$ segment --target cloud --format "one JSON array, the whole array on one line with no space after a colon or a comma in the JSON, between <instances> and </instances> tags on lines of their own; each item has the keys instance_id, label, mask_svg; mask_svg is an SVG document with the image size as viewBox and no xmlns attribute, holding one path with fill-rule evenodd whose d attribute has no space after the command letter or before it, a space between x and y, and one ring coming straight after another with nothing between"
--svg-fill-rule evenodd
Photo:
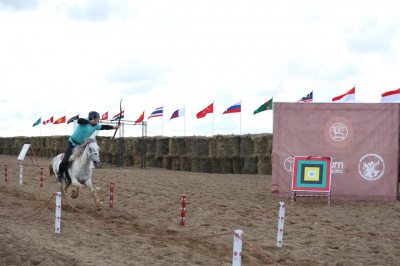
<instances>
[{"instance_id":1,"label":"cloud","mask_svg":"<svg viewBox=\"0 0 400 266\"><path fill-rule=\"evenodd\" d=\"M71 4L67 4L64 9L66 16L76 20L96 22L99 21L108 21L113 15L122 19L128 17L130 9L126 0L116 0L112 1L100 0L87 0L85 1L79 1L75 3Z\"/></svg>"},{"instance_id":2,"label":"cloud","mask_svg":"<svg viewBox=\"0 0 400 266\"><path fill-rule=\"evenodd\" d=\"M369 17L363 20L362 24L357 27L353 27L348 29L348 36L346 39L346 43L350 51L356 53L361 53L386 54L390 53L392 48L392 44L395 38L399 32L399 23L395 23L386 25L379 25L375 17Z\"/></svg>"},{"instance_id":3,"label":"cloud","mask_svg":"<svg viewBox=\"0 0 400 266\"><path fill-rule=\"evenodd\" d=\"M172 69L168 67L149 65L151 64L145 64L140 62L136 59L131 59L124 62L108 75L107 76L107 82L115 82L128 83L142 81L155 81L163 76Z\"/></svg>"},{"instance_id":4,"label":"cloud","mask_svg":"<svg viewBox=\"0 0 400 266\"><path fill-rule=\"evenodd\" d=\"M14 11L20 11L33 10L37 8L39 6L40 0L0 0L0 10L5 9L11 10Z\"/></svg>"}]
</instances>

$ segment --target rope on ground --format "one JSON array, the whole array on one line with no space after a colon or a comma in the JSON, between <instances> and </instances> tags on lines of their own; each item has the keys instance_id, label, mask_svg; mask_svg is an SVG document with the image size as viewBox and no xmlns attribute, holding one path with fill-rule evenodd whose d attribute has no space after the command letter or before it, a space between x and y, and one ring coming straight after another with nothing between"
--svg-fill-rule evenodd
<instances>
[{"instance_id":1,"label":"rope on ground","mask_svg":"<svg viewBox=\"0 0 400 266\"><path fill-rule=\"evenodd\" d=\"M138 236L149 237L153 238L174 239L195 239L208 238L234 234L234 232L232 231L224 233L207 235L199 236L167 236L155 235L140 233L115 227L109 224L103 222L89 215L78 209L74 206L67 200L63 198L71 208L72 208L81 214L94 221L102 225L111 229L112 229L126 233L131 234Z\"/></svg>"},{"instance_id":2,"label":"rope on ground","mask_svg":"<svg viewBox=\"0 0 400 266\"><path fill-rule=\"evenodd\" d=\"M259 251L253 246L245 240L242 238L244 237L236 236L241 239L243 243L244 243L248 246L254 251L261 256L266 260L270 262L275 265L278 265L277 262L276 262L269 258L265 255L263 254Z\"/></svg>"},{"instance_id":3,"label":"rope on ground","mask_svg":"<svg viewBox=\"0 0 400 266\"><path fill-rule=\"evenodd\" d=\"M10 211L11 212L16 216L23 218L30 218L36 215L42 211L50 202L52 199L56 194L55 192L52 196L40 210L33 214L28 216L24 216L17 213L12 210L11 209L10 207L4 199L2 195L0 193L0 198L2 201Z\"/></svg>"},{"instance_id":4,"label":"rope on ground","mask_svg":"<svg viewBox=\"0 0 400 266\"><path fill-rule=\"evenodd\" d=\"M109 187L108 189L100 193L96 193L97 196L99 196L105 193L111 189ZM80 190L80 193L86 197L92 197L92 195L87 194Z\"/></svg>"},{"instance_id":5,"label":"rope on ground","mask_svg":"<svg viewBox=\"0 0 400 266\"><path fill-rule=\"evenodd\" d=\"M258 214L252 216L240 218L227 218L221 217L214 215L213 215L207 211L206 211L199 207L188 198L187 199L188 201L198 209L203 212L212 217L223 220L234 221L250 219L263 215L280 207L280 205L274 207L268 210Z\"/></svg>"},{"instance_id":6,"label":"rope on ground","mask_svg":"<svg viewBox=\"0 0 400 266\"><path fill-rule=\"evenodd\" d=\"M181 198L178 199L178 200L167 207L160 210L152 211L148 211L140 209L140 208L133 205L127 201L127 200L122 193L118 193L118 195L120 195L124 200L127 204L135 209L139 210L140 212L149 213L156 213L164 211L170 208L176 204L180 201L181 201ZM114 191L114 195L116 194Z\"/></svg>"},{"instance_id":7,"label":"rope on ground","mask_svg":"<svg viewBox=\"0 0 400 266\"><path fill-rule=\"evenodd\" d=\"M380 235L376 236L372 235L368 235L358 234L346 232L328 227L318 223L308 218L289 208L287 208L287 209L303 219L308 221L318 226L327 230L343 234L348 235L359 237L374 238L387 238L400 237L400 233L399 235Z\"/></svg>"}]
</instances>

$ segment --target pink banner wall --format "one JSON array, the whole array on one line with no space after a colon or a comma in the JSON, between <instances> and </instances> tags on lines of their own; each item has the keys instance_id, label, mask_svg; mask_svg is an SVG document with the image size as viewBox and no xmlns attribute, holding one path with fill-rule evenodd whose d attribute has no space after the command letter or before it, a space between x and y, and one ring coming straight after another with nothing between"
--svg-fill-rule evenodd
<instances>
[{"instance_id":1,"label":"pink banner wall","mask_svg":"<svg viewBox=\"0 0 400 266\"><path fill-rule=\"evenodd\" d=\"M275 102L274 107L274 122L272 162L272 195L278 197L287 197L290 191L289 180L292 176L293 160L292 156L311 156L332 157L332 183L331 187L332 199L343 200L363 200L396 201L398 197L399 140L399 120L400 104L394 103L288 103Z\"/></svg>"}]
</instances>

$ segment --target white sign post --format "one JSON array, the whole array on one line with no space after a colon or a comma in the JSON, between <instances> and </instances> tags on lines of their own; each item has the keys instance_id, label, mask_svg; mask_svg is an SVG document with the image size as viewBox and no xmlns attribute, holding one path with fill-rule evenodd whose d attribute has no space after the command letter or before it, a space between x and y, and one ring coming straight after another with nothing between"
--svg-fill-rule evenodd
<instances>
[{"instance_id":1,"label":"white sign post","mask_svg":"<svg viewBox=\"0 0 400 266\"><path fill-rule=\"evenodd\" d=\"M61 192L57 192L56 199L56 203L55 220L55 233L56 233L60 234L61 210Z\"/></svg>"},{"instance_id":2,"label":"white sign post","mask_svg":"<svg viewBox=\"0 0 400 266\"><path fill-rule=\"evenodd\" d=\"M232 266L239 266L241 265L242 249L242 240L241 238L243 234L243 231L241 230L235 230L234 241L233 253L233 257Z\"/></svg>"},{"instance_id":3,"label":"white sign post","mask_svg":"<svg viewBox=\"0 0 400 266\"><path fill-rule=\"evenodd\" d=\"M277 242L277 247L282 247L283 233L284 222L285 210L285 204L284 202L280 202L280 207L279 216L278 225Z\"/></svg>"}]
</instances>

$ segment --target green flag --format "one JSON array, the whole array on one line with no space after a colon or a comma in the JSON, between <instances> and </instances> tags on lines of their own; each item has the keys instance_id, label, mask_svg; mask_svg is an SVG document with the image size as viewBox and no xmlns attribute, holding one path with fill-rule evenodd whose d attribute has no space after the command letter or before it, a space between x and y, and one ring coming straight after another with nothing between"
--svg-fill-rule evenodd
<instances>
[{"instance_id":1,"label":"green flag","mask_svg":"<svg viewBox=\"0 0 400 266\"><path fill-rule=\"evenodd\" d=\"M268 110L272 110L273 108L273 98L270 99L270 100L263 104L256 110L255 110L253 115L258 114L256 113L262 112Z\"/></svg>"}]
</instances>

